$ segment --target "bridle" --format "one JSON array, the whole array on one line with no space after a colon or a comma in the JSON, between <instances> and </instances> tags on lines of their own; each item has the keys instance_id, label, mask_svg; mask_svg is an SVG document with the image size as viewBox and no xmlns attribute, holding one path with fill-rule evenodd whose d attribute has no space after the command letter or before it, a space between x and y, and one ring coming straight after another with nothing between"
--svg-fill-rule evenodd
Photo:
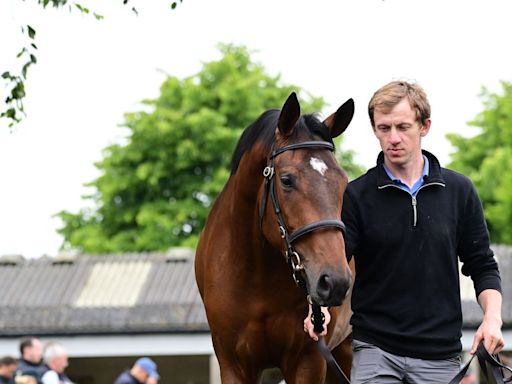
<instances>
[{"instance_id":1,"label":"bridle","mask_svg":"<svg viewBox=\"0 0 512 384\"><path fill-rule=\"evenodd\" d=\"M293 232L289 233L282 213L277 194L275 183L275 168L274 161L277 156L287 151L307 148L326 149L334 152L334 144L322 141L306 141L304 142L291 144L274 149L269 158L269 164L264 168L263 175L265 178L265 189L262 202L260 209L260 226L262 224L268 198L270 196L279 227L280 236L284 239L286 250L285 255L288 263L291 265L293 278L297 285L305 287L304 268L300 255L294 250L293 243L298 239L307 234L320 229L329 228L338 228L344 235L345 229L345 224L339 219L326 219L317 221L304 225Z\"/></svg>"},{"instance_id":2,"label":"bridle","mask_svg":"<svg viewBox=\"0 0 512 384\"><path fill-rule=\"evenodd\" d=\"M279 227L280 236L284 239L286 250L285 255L288 263L291 265L293 278L296 284L304 290L311 305L313 310L313 316L312 320L317 333L320 333L323 329L324 318L319 305L312 302L307 288L304 267L300 255L294 250L293 245L294 241L305 235L314 231L326 228L336 228L340 230L345 237L345 224L339 219L326 219L320 220L304 225L293 232L289 233L282 213L277 194L275 183L275 166L274 161L276 157L285 152L291 150L310 148L323 149L334 151L334 145L328 142L320 141L306 141L300 143L290 144L273 150L269 158L269 164L264 168L263 175L265 178L265 189L260 210L260 227L262 227L268 196L270 195ZM318 346L327 363L338 377L341 383L351 384L335 360L332 354L327 347L322 337L320 336Z\"/></svg>"}]
</instances>

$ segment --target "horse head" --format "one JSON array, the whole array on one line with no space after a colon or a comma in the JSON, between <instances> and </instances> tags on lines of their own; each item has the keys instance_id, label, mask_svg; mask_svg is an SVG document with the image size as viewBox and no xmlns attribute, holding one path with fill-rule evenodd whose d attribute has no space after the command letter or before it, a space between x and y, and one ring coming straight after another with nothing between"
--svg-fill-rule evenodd
<instances>
[{"instance_id":1,"label":"horse head","mask_svg":"<svg viewBox=\"0 0 512 384\"><path fill-rule=\"evenodd\" d=\"M299 103L296 94L292 93L285 102L280 112L275 133L275 139L272 152L268 154L266 167L264 171L265 183L260 200L262 228L265 237L272 246L282 252L291 266L296 281L305 288L313 301L322 306L340 306L348 293L352 278L345 253L344 233L344 225L341 220L343 197L348 181L347 175L336 161L332 139L343 133L351 121L354 111L354 104L351 98L334 113L322 122L314 115L301 115Z\"/></svg>"}]
</instances>

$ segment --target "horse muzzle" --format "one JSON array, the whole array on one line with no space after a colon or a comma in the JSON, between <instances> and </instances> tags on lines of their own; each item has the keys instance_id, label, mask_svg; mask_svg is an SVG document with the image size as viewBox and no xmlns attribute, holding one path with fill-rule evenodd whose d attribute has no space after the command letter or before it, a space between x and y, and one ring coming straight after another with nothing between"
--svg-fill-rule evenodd
<instances>
[{"instance_id":1,"label":"horse muzzle","mask_svg":"<svg viewBox=\"0 0 512 384\"><path fill-rule=\"evenodd\" d=\"M348 270L344 273L340 274L333 271L327 271L322 273L317 280L315 284L310 284L310 294L314 302L322 306L337 306L341 305L347 296L348 296L352 281L352 273Z\"/></svg>"}]
</instances>

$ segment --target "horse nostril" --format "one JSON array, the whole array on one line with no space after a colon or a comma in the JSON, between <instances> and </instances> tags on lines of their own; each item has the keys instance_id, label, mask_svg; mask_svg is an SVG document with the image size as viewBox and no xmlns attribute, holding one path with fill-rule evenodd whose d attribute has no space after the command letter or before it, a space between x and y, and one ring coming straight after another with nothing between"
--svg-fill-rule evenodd
<instances>
[{"instance_id":1,"label":"horse nostril","mask_svg":"<svg viewBox=\"0 0 512 384\"><path fill-rule=\"evenodd\" d=\"M346 297L348 293L350 286L351 277L345 278L336 278L327 273L325 273L319 278L316 291L319 298L325 303L329 303L329 305L340 305Z\"/></svg>"},{"instance_id":2,"label":"horse nostril","mask_svg":"<svg viewBox=\"0 0 512 384\"><path fill-rule=\"evenodd\" d=\"M317 294L324 300L328 300L332 292L333 285L332 282L332 278L327 274L323 274L319 279L317 287Z\"/></svg>"}]
</instances>

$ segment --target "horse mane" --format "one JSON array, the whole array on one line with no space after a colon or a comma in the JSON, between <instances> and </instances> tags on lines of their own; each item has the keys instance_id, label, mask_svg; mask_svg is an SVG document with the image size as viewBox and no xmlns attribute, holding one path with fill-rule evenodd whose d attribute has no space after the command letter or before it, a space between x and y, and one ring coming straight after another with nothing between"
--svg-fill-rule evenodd
<instances>
[{"instance_id":1,"label":"horse mane","mask_svg":"<svg viewBox=\"0 0 512 384\"><path fill-rule=\"evenodd\" d=\"M254 146L257 142L262 142L265 153L269 153L275 141L275 128L277 127L280 110L272 109L261 114L258 119L245 129L241 136L233 154L231 162L231 175L235 174L238 168L242 156ZM333 143L328 129L320 120L317 113L310 113L312 114L301 115L290 138L295 138L304 132L309 135L308 140L314 140L314 136L319 136L322 140Z\"/></svg>"}]
</instances>

